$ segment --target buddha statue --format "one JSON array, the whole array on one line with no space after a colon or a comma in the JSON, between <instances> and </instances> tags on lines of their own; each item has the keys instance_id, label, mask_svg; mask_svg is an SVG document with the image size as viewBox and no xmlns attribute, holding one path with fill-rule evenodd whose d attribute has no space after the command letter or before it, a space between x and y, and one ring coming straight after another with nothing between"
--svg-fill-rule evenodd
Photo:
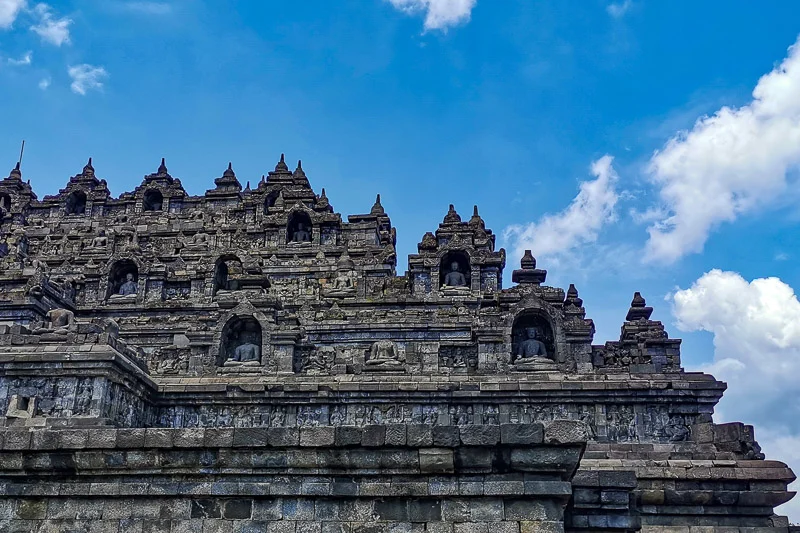
<instances>
[{"instance_id":1,"label":"buddha statue","mask_svg":"<svg viewBox=\"0 0 800 533\"><path fill-rule=\"evenodd\" d=\"M134 276L131 272L126 275L126 281L122 283L120 287L116 296L125 296L136 295L138 291L138 284L134 280Z\"/></svg>"},{"instance_id":2,"label":"buddha statue","mask_svg":"<svg viewBox=\"0 0 800 533\"><path fill-rule=\"evenodd\" d=\"M47 312L43 325L33 330L33 333L38 334L48 333L62 336L66 336L72 328L74 323L74 313L67 309L53 309Z\"/></svg>"},{"instance_id":3,"label":"buddha statue","mask_svg":"<svg viewBox=\"0 0 800 533\"><path fill-rule=\"evenodd\" d=\"M366 365L373 366L389 366L396 367L402 365L404 361L402 360L394 343L387 340L381 340L376 342L371 346L369 358L365 362Z\"/></svg>"},{"instance_id":4,"label":"buddha statue","mask_svg":"<svg viewBox=\"0 0 800 533\"><path fill-rule=\"evenodd\" d=\"M538 333L536 328L531 327L525 329L526 339L519 344L515 355L514 364L518 365L533 364L552 364L553 362L548 356L546 348L543 342L538 339Z\"/></svg>"},{"instance_id":5,"label":"buddha statue","mask_svg":"<svg viewBox=\"0 0 800 533\"><path fill-rule=\"evenodd\" d=\"M106 247L108 243L108 239L105 230L101 229L96 237L94 237L91 243L91 248L96 248L98 249Z\"/></svg>"},{"instance_id":6,"label":"buddha statue","mask_svg":"<svg viewBox=\"0 0 800 533\"><path fill-rule=\"evenodd\" d=\"M238 343L232 349L228 351L229 355L228 359L224 362L224 366L256 366L260 365L261 355L261 347L255 343L256 339L249 335L242 334L238 340Z\"/></svg>"},{"instance_id":7,"label":"buddha statue","mask_svg":"<svg viewBox=\"0 0 800 533\"><path fill-rule=\"evenodd\" d=\"M460 272L460 265L455 261L451 263L451 269L446 275L444 279L444 287L466 287L467 283L466 278L464 274Z\"/></svg>"},{"instance_id":8,"label":"buddha statue","mask_svg":"<svg viewBox=\"0 0 800 533\"><path fill-rule=\"evenodd\" d=\"M292 236L291 242L311 242L312 239L310 231L304 223L300 222L297 227Z\"/></svg>"}]
</instances>

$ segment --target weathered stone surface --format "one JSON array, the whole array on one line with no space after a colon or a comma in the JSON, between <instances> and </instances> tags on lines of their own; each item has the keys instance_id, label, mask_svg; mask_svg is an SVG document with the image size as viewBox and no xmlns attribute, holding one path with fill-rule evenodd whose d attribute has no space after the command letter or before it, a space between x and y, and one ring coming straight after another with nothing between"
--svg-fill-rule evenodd
<instances>
[{"instance_id":1,"label":"weathered stone surface","mask_svg":"<svg viewBox=\"0 0 800 533\"><path fill-rule=\"evenodd\" d=\"M671 339L640 293L635 293L617 339L595 345L593 324L574 285L566 289L545 285L547 274L528 250L511 276L515 286L502 287L506 255L476 209L464 220L452 205L436 229L423 235L404 275L397 275L396 231L379 198L366 212L345 217L335 212L325 191L314 192L300 163L293 172L282 159L255 187L243 187L230 164L204 195L190 195L163 163L133 190L114 198L90 162L57 193L38 198L16 167L0 186L0 531L350 533L526 533L535 531L738 530L786 530L789 522L773 515L773 508L788 500L793 473L782 463L766 461L750 425L714 424L710 415L726 387L709 375L682 371L679 339Z\"/></svg>"}]
</instances>

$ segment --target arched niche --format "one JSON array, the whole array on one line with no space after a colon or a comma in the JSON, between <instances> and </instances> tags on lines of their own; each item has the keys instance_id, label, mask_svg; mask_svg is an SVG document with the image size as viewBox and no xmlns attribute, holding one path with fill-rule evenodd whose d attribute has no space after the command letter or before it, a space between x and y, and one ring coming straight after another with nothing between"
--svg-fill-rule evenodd
<instances>
[{"instance_id":1,"label":"arched niche","mask_svg":"<svg viewBox=\"0 0 800 533\"><path fill-rule=\"evenodd\" d=\"M295 211L289 218L287 229L287 243L292 242L311 242L312 236L312 228L313 228L310 216L305 211Z\"/></svg>"},{"instance_id":2,"label":"arched niche","mask_svg":"<svg viewBox=\"0 0 800 533\"><path fill-rule=\"evenodd\" d=\"M0 212L6 212L10 211L12 204L12 199L10 195L4 192L0 192Z\"/></svg>"},{"instance_id":3,"label":"arched niche","mask_svg":"<svg viewBox=\"0 0 800 533\"><path fill-rule=\"evenodd\" d=\"M265 198L263 205L263 211L265 215L268 215L273 207L279 195L279 191L273 191L268 194Z\"/></svg>"},{"instance_id":4,"label":"arched niche","mask_svg":"<svg viewBox=\"0 0 800 533\"><path fill-rule=\"evenodd\" d=\"M146 191L143 198L143 202L142 206L144 211L162 211L164 199L162 194L159 190L155 189L151 189Z\"/></svg>"},{"instance_id":5,"label":"arched niche","mask_svg":"<svg viewBox=\"0 0 800 533\"><path fill-rule=\"evenodd\" d=\"M555 338L552 325L548 319L541 312L535 311L524 311L515 320L512 327L512 360L516 359L520 353L520 349L525 341L530 338L531 329L535 334L535 338L544 344L547 358L556 361L556 353Z\"/></svg>"},{"instance_id":6,"label":"arched niche","mask_svg":"<svg viewBox=\"0 0 800 533\"><path fill-rule=\"evenodd\" d=\"M445 286L456 287L460 286L469 288L471 285L471 269L469 257L467 253L463 251L449 251L441 257L439 272L439 287ZM461 274L461 276L457 276L456 272Z\"/></svg>"},{"instance_id":7,"label":"arched niche","mask_svg":"<svg viewBox=\"0 0 800 533\"><path fill-rule=\"evenodd\" d=\"M139 281L138 272L138 268L135 262L129 259L123 259L114 263L109 271L108 280L108 289L107 298L131 296L137 295Z\"/></svg>"},{"instance_id":8,"label":"arched niche","mask_svg":"<svg viewBox=\"0 0 800 533\"><path fill-rule=\"evenodd\" d=\"M258 321L253 316L234 316L223 327L216 364L220 366L256 366L261 364L262 336L262 328Z\"/></svg>"},{"instance_id":9,"label":"arched niche","mask_svg":"<svg viewBox=\"0 0 800 533\"><path fill-rule=\"evenodd\" d=\"M214 272L214 286L213 293L217 294L220 290L225 291L240 290L240 285L239 280L244 271L241 260L235 255L230 254L221 256L216 262Z\"/></svg>"},{"instance_id":10,"label":"arched niche","mask_svg":"<svg viewBox=\"0 0 800 533\"><path fill-rule=\"evenodd\" d=\"M65 213L68 215L84 215L86 211L87 197L83 191L78 190L73 192L66 198Z\"/></svg>"}]
</instances>

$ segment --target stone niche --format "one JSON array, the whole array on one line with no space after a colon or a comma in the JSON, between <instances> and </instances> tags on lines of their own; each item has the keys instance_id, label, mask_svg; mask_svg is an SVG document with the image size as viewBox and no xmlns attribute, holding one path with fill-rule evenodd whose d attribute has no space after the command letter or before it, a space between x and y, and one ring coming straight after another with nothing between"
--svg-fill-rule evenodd
<instances>
[{"instance_id":1,"label":"stone niche","mask_svg":"<svg viewBox=\"0 0 800 533\"><path fill-rule=\"evenodd\" d=\"M471 268L469 256L466 252L459 250L453 250L446 253L441 257L439 272L439 287L458 287L471 288ZM459 277L454 275L457 272L463 276L464 284L454 283L453 278Z\"/></svg>"},{"instance_id":2,"label":"stone niche","mask_svg":"<svg viewBox=\"0 0 800 533\"><path fill-rule=\"evenodd\" d=\"M80 190L76 190L67 197L65 205L65 215L83 215L86 213L87 197L85 193Z\"/></svg>"},{"instance_id":3,"label":"stone niche","mask_svg":"<svg viewBox=\"0 0 800 533\"><path fill-rule=\"evenodd\" d=\"M244 272L241 260L236 255L224 255L217 260L214 272L214 295L221 291L234 291L240 289L240 279Z\"/></svg>"},{"instance_id":4,"label":"stone niche","mask_svg":"<svg viewBox=\"0 0 800 533\"><path fill-rule=\"evenodd\" d=\"M312 242L313 228L311 219L309 215L302 211L296 211L289 216L287 227L287 243L295 243Z\"/></svg>"},{"instance_id":5,"label":"stone niche","mask_svg":"<svg viewBox=\"0 0 800 533\"><path fill-rule=\"evenodd\" d=\"M161 192L157 189L150 189L145 192L143 198L142 207L143 211L162 211L163 209L164 198Z\"/></svg>"},{"instance_id":6,"label":"stone niche","mask_svg":"<svg viewBox=\"0 0 800 533\"><path fill-rule=\"evenodd\" d=\"M511 361L516 362L524 343L529 339L531 334L535 332L535 338L543 344L546 351L546 357L554 362L557 362L555 337L549 320L541 312L532 310L521 313L515 320L512 328L511 345Z\"/></svg>"},{"instance_id":7,"label":"stone niche","mask_svg":"<svg viewBox=\"0 0 800 533\"><path fill-rule=\"evenodd\" d=\"M124 259L114 263L109 272L107 298L118 300L128 299L135 300L139 286L139 281L138 268L135 262L129 259Z\"/></svg>"},{"instance_id":8,"label":"stone niche","mask_svg":"<svg viewBox=\"0 0 800 533\"><path fill-rule=\"evenodd\" d=\"M230 319L224 326L220 340L219 353L217 357L217 365L224 367L250 367L261 366L262 346L262 328L258 321L252 316L237 316Z\"/></svg>"}]
</instances>

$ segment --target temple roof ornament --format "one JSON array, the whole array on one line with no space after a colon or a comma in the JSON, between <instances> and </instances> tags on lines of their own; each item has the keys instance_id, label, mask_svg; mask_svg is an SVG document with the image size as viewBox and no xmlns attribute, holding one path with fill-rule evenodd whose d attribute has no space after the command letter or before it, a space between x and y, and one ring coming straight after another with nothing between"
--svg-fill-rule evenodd
<instances>
[{"instance_id":1,"label":"temple roof ornament","mask_svg":"<svg viewBox=\"0 0 800 533\"><path fill-rule=\"evenodd\" d=\"M448 212L445 216L443 220L443 224L455 224L461 222L461 218L455 209L453 204L450 204Z\"/></svg>"},{"instance_id":2,"label":"temple roof ornament","mask_svg":"<svg viewBox=\"0 0 800 533\"><path fill-rule=\"evenodd\" d=\"M523 257L521 259L521 268L512 272L512 281L521 284L539 285L545 282L547 273L547 270L537 269L536 266L536 260L533 256L531 250L525 250Z\"/></svg>"},{"instance_id":3,"label":"temple roof ornament","mask_svg":"<svg viewBox=\"0 0 800 533\"><path fill-rule=\"evenodd\" d=\"M167 167L165 163L165 158L162 157L161 162L157 170L157 174L160 175L165 176L163 175L168 175L168 171Z\"/></svg>"},{"instance_id":4,"label":"temple roof ornament","mask_svg":"<svg viewBox=\"0 0 800 533\"><path fill-rule=\"evenodd\" d=\"M654 308L646 306L646 301L638 291L634 293L632 302L626 317L626 321L632 321L642 319L649 320Z\"/></svg>"},{"instance_id":5,"label":"temple roof ornament","mask_svg":"<svg viewBox=\"0 0 800 533\"><path fill-rule=\"evenodd\" d=\"M87 177L94 176L95 172L95 170L92 164L92 158L90 157L89 156L87 164L83 167L82 174L82 175L87 176Z\"/></svg>"},{"instance_id":6,"label":"temple roof ornament","mask_svg":"<svg viewBox=\"0 0 800 533\"><path fill-rule=\"evenodd\" d=\"M377 194L375 202L370 211L370 214L375 215L382 215L386 213L381 203L381 198L380 194Z\"/></svg>"},{"instance_id":7,"label":"temple roof ornament","mask_svg":"<svg viewBox=\"0 0 800 533\"><path fill-rule=\"evenodd\" d=\"M14 179L22 181L21 180L21 176L22 176L20 168L20 162L17 162L15 166L10 172L8 179Z\"/></svg>"}]
</instances>

